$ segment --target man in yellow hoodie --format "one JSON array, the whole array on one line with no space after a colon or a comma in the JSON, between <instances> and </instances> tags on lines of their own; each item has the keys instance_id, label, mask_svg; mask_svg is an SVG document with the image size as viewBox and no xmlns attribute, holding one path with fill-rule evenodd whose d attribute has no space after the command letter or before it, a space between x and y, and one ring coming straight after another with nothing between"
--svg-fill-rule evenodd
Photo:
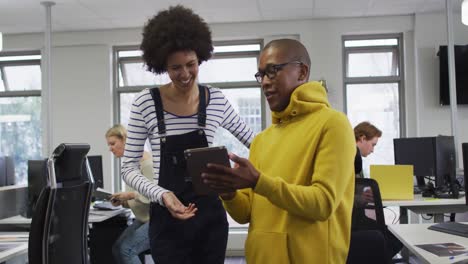
<instances>
[{"instance_id":1,"label":"man in yellow hoodie","mask_svg":"<svg viewBox=\"0 0 468 264\"><path fill-rule=\"evenodd\" d=\"M292 263L296 264L309 263L345 263L349 247L354 188L354 158L356 151L353 131L345 115L331 108L328 101L325 89L317 82L308 82L310 66L310 59L306 49L300 42L290 39L282 39L269 42L261 52L258 71L255 75L272 110L272 125L257 136L250 147L250 156L249 160L230 154L230 159L235 162L234 169L208 163L208 171L202 175L205 182L218 191L229 214L239 223L250 223L245 249L247 262L256 264L269 263Z\"/></svg>"}]
</instances>

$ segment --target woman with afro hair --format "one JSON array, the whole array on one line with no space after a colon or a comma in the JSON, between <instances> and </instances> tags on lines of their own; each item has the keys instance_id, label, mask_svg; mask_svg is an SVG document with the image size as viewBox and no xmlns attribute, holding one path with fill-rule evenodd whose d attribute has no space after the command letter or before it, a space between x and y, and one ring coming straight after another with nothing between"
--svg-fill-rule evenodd
<instances>
[{"instance_id":1,"label":"woman with afro hair","mask_svg":"<svg viewBox=\"0 0 468 264\"><path fill-rule=\"evenodd\" d=\"M148 70L155 74L168 73L171 82L160 87L144 90L136 95L132 105L128 127L128 133L122 165L122 177L127 184L151 200L149 236L152 256L156 263L208 263L212 264L224 263L228 232L226 213L218 196L202 196L195 194L185 168L184 149L206 147L212 145L214 135L218 127L225 128L245 145L249 146L254 134L234 110L220 89L199 85L197 81L199 65L210 58L213 48L210 29L203 19L189 9L179 5L159 12L147 22L143 30L143 39L141 44L142 56ZM139 170L139 163L144 151L144 143L148 139L151 146L155 176L158 182L146 179Z\"/></svg>"}]
</instances>

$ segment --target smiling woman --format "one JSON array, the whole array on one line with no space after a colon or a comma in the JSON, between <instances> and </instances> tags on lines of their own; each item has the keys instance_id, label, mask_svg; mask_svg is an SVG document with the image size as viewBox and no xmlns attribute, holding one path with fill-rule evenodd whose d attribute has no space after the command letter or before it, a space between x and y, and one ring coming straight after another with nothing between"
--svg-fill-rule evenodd
<instances>
[{"instance_id":1,"label":"smiling woman","mask_svg":"<svg viewBox=\"0 0 468 264\"><path fill-rule=\"evenodd\" d=\"M226 213L217 195L206 196L198 195L194 192L191 180L187 173L183 154L185 149L205 147L213 144L214 136L218 127L224 128L237 138L244 146L249 146L253 136L253 132L238 115L220 89L198 84L199 65L210 58L213 50L210 31L207 24L190 9L180 6L176 6L160 12L148 21L143 31L143 39L141 45L143 60L148 70L156 74L167 73L171 81L156 88L146 89L135 95L130 112L128 127L128 135L122 165L122 175L125 182L151 200L150 232L151 253L158 263L185 263L188 259L195 263L224 263L228 231ZM137 169L138 159L142 157L144 143L148 138L153 154L153 165L158 183L145 179ZM197 234L209 232L210 236L201 237Z\"/></svg>"},{"instance_id":2,"label":"smiling woman","mask_svg":"<svg viewBox=\"0 0 468 264\"><path fill-rule=\"evenodd\" d=\"M260 40L247 40L242 42L236 41L227 41L214 43L214 49L213 58L199 65L198 82L215 87L219 87L236 111L248 126L256 133L260 132L265 126L266 121L265 114L265 105L262 101L260 87L253 75L257 70L257 64L260 47ZM116 112L117 118L123 126L128 124L132 101L139 90L156 86L161 86L171 81L167 72L156 75L144 70L141 54L134 45L133 47L116 47L114 55L116 59L115 75L119 79L114 90L119 101L119 111ZM249 150L228 131L220 127L216 130L212 145L225 145L229 151L248 158ZM236 223L230 227L239 225Z\"/></svg>"}]
</instances>

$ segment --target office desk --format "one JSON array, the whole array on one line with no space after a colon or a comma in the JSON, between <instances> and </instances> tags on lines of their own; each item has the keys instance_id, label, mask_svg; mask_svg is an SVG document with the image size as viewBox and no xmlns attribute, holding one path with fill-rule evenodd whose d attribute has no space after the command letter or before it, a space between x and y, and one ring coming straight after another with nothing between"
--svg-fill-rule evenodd
<instances>
[{"instance_id":1,"label":"office desk","mask_svg":"<svg viewBox=\"0 0 468 264\"><path fill-rule=\"evenodd\" d=\"M130 212L130 210L126 208L122 208L117 210L111 210L107 211L103 210L97 210L93 208L91 208L89 213L89 217L88 219L89 223L97 223L102 222L109 219L121 214ZM20 215L17 215L12 217L1 219L0 220L0 225L30 225L32 219L30 218L26 218Z\"/></svg>"},{"instance_id":2,"label":"office desk","mask_svg":"<svg viewBox=\"0 0 468 264\"><path fill-rule=\"evenodd\" d=\"M468 248L468 238L453 235L431 230L427 229L433 223L427 223L425 224L411 224L393 225L389 225L388 228L404 245L407 249L415 255L424 263L438 263L442 264L447 263L453 263L464 259L468 259L468 256L457 256L454 260L450 260L449 257L440 257L414 245L440 243L456 243L465 247Z\"/></svg>"},{"instance_id":3,"label":"office desk","mask_svg":"<svg viewBox=\"0 0 468 264\"><path fill-rule=\"evenodd\" d=\"M130 214L131 210L127 208L123 208L116 210L107 210L109 211L103 210L99 210L92 208L89 212L89 220L88 218L89 223L99 223L119 215L124 214Z\"/></svg>"},{"instance_id":4,"label":"office desk","mask_svg":"<svg viewBox=\"0 0 468 264\"><path fill-rule=\"evenodd\" d=\"M0 263L7 261L13 258L27 253L28 247L28 232L0 232ZM3 250L3 248L8 246L8 250Z\"/></svg>"},{"instance_id":5,"label":"office desk","mask_svg":"<svg viewBox=\"0 0 468 264\"><path fill-rule=\"evenodd\" d=\"M409 210L417 214L434 214L434 222L444 222L444 213L459 213L468 211L468 206L465 205L465 196L457 199L444 199L426 198L421 196L423 195L419 194L414 196L414 200L391 200L383 201L383 206L400 206L400 224L408 224L408 210Z\"/></svg>"},{"instance_id":6,"label":"office desk","mask_svg":"<svg viewBox=\"0 0 468 264\"><path fill-rule=\"evenodd\" d=\"M27 188L27 184L19 184L17 185L1 186L0 187L0 192L10 190L20 189L23 188Z\"/></svg>"},{"instance_id":7,"label":"office desk","mask_svg":"<svg viewBox=\"0 0 468 264\"><path fill-rule=\"evenodd\" d=\"M98 210L91 208L89 215L89 224L93 224L91 229L90 227L89 236L90 258L93 263L109 263L109 259L112 259L112 245L116 238L126 227L126 219L124 223L119 225L122 230L115 229L115 224L107 223L116 219L116 216L123 214L130 214L130 209L124 208L116 210L111 210L107 211L103 210ZM15 230L19 228L28 230L32 219L18 215L0 220L0 226L4 225L9 227L13 226ZM109 242L108 238L113 238L110 243L102 243L102 241ZM27 242L25 250L27 251ZM16 249L20 251L20 248Z\"/></svg>"}]
</instances>

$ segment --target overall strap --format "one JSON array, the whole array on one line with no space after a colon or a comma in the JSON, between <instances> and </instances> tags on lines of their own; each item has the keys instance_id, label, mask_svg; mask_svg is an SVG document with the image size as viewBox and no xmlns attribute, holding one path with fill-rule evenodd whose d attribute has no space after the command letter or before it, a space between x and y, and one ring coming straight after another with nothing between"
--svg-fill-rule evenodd
<instances>
[{"instance_id":1,"label":"overall strap","mask_svg":"<svg viewBox=\"0 0 468 264\"><path fill-rule=\"evenodd\" d=\"M158 87L150 89L150 91L151 95L153 99L155 106L158 128L158 134L165 134L166 130L165 122L164 121L164 117L163 106L161 97L160 92Z\"/></svg>"},{"instance_id":2,"label":"overall strap","mask_svg":"<svg viewBox=\"0 0 468 264\"><path fill-rule=\"evenodd\" d=\"M198 125L201 127L205 127L206 125L206 99L205 86L199 85L198 84L199 90L199 98L198 117Z\"/></svg>"}]
</instances>

